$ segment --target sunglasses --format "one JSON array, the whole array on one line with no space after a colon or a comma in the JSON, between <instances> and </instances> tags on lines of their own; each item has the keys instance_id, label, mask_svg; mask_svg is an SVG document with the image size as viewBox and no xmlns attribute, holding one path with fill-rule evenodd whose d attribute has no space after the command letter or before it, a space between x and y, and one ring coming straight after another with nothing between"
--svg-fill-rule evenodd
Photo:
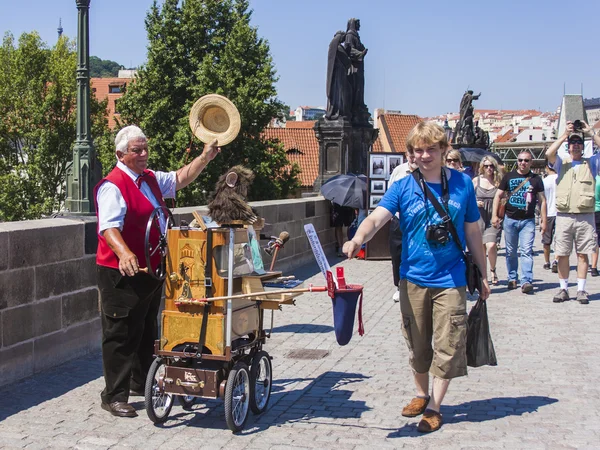
<instances>
[{"instance_id":1,"label":"sunglasses","mask_svg":"<svg viewBox=\"0 0 600 450\"><path fill-rule=\"evenodd\" d=\"M445 160L447 161L445 162L450 163L454 163L459 162L459 159L452 159L450 158Z\"/></svg>"},{"instance_id":2,"label":"sunglasses","mask_svg":"<svg viewBox=\"0 0 600 450\"><path fill-rule=\"evenodd\" d=\"M518 162L523 162L528 163L532 161L529 159L518 159Z\"/></svg>"},{"instance_id":3,"label":"sunglasses","mask_svg":"<svg viewBox=\"0 0 600 450\"><path fill-rule=\"evenodd\" d=\"M487 168L491 168L495 169L496 168L492 165L484 164L483 167L487 169Z\"/></svg>"}]
</instances>

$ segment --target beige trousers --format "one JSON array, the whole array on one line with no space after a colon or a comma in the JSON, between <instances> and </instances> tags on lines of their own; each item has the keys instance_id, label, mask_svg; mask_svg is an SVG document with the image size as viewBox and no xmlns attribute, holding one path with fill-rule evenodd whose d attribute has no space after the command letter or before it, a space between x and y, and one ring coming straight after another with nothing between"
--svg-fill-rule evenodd
<instances>
[{"instance_id":1,"label":"beige trousers","mask_svg":"<svg viewBox=\"0 0 600 450\"><path fill-rule=\"evenodd\" d=\"M409 362L414 371L421 373L429 372L438 378L449 379L467 375L466 341L467 329L466 298L466 287L452 288L429 288L416 285L405 279L400 281L399 287L403 329L403 334L410 352Z\"/></svg>"}]
</instances>

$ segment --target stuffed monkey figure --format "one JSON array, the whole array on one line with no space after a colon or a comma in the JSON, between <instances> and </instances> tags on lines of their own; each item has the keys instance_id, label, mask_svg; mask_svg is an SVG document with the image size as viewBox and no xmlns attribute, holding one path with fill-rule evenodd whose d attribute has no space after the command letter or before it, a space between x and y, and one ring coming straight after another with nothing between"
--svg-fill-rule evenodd
<instances>
[{"instance_id":1,"label":"stuffed monkey figure","mask_svg":"<svg viewBox=\"0 0 600 450\"><path fill-rule=\"evenodd\" d=\"M215 185L215 189L211 194L209 200L209 214L214 221L220 224L227 224L237 220L253 223L257 220L257 216L250 206L246 202L249 187L254 178L254 174L251 170L240 165L233 167L225 174L220 177Z\"/></svg>"}]
</instances>

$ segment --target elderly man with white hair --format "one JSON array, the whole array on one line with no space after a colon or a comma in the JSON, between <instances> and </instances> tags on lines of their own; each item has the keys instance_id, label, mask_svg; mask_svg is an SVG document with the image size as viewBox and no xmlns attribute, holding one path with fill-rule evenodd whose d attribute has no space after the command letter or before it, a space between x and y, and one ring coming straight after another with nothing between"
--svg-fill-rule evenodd
<instances>
[{"instance_id":1,"label":"elderly man with white hair","mask_svg":"<svg viewBox=\"0 0 600 450\"><path fill-rule=\"evenodd\" d=\"M162 292L162 283L141 270L146 266L144 248L145 230L148 219L156 207L165 205L164 198L175 198L175 192L193 182L206 166L220 151L216 140L205 146L201 155L175 172L160 172L147 169L148 155L148 141L141 129L132 125L120 130L115 140L117 164L109 174L99 182L94 191L98 223L97 274L101 300L102 340L102 353L105 387L101 394L102 408L119 417L134 417L138 415L128 401L130 395L143 395L146 376L152 362L154 341L158 338L157 318Z\"/></svg>"}]
</instances>

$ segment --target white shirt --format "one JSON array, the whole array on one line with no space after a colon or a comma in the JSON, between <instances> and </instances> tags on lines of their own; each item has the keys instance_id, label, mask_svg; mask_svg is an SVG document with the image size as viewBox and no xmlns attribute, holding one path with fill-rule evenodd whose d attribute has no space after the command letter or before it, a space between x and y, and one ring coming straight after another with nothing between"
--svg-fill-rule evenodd
<instances>
[{"instance_id":1,"label":"white shirt","mask_svg":"<svg viewBox=\"0 0 600 450\"><path fill-rule=\"evenodd\" d=\"M392 184L397 181L411 174L410 164L409 162L405 162L394 169L392 173L388 182L388 190Z\"/></svg>"},{"instance_id":2,"label":"white shirt","mask_svg":"<svg viewBox=\"0 0 600 450\"><path fill-rule=\"evenodd\" d=\"M387 189L389 189L392 184L397 181L411 174L412 172L410 168L410 162L406 162L396 167L394 170L393 170L389 180ZM396 217L399 218L399 213L396 213Z\"/></svg>"},{"instance_id":3,"label":"white shirt","mask_svg":"<svg viewBox=\"0 0 600 450\"><path fill-rule=\"evenodd\" d=\"M545 197L546 197L547 213L547 217L554 217L557 215L556 202L556 181L558 176L557 174L553 174L545 177L543 180Z\"/></svg>"},{"instance_id":4,"label":"white shirt","mask_svg":"<svg viewBox=\"0 0 600 450\"><path fill-rule=\"evenodd\" d=\"M119 189L116 185L111 182L105 181L98 190L97 194L99 233L101 236L104 230L111 228L117 228L122 231L127 210L127 206ZM164 199L165 198L174 198L176 191L176 172L169 172L151 171L155 176ZM142 179L140 190L143 195L148 199L155 208L161 205L154 196L149 186L146 181ZM121 162L118 161L116 167L124 172L135 182L140 175L134 172Z\"/></svg>"}]
</instances>

